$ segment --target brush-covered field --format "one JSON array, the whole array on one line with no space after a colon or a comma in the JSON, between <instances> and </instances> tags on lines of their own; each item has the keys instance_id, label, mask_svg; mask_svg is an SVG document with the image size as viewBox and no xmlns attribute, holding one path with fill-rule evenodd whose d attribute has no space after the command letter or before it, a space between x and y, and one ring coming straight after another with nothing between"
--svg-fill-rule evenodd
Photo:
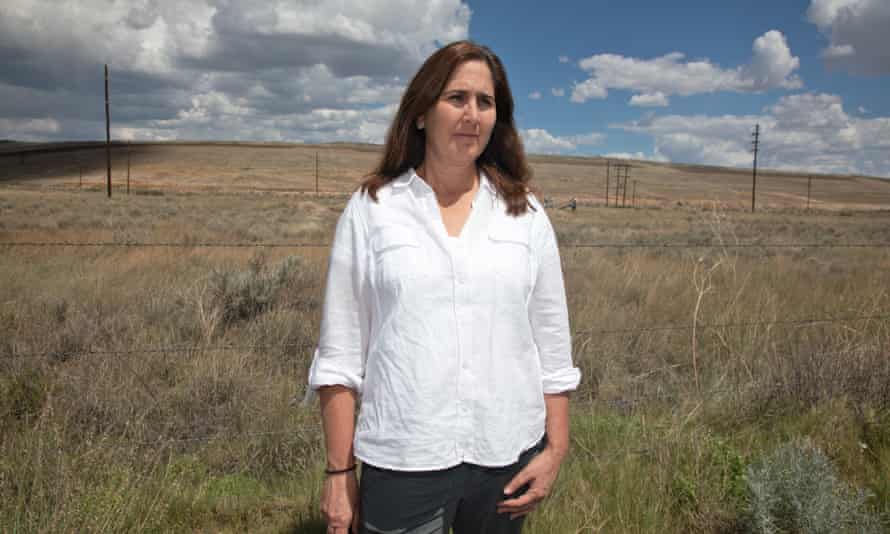
<instances>
[{"instance_id":1,"label":"brush-covered field","mask_svg":"<svg viewBox=\"0 0 890 534\"><path fill-rule=\"evenodd\" d=\"M166 243L178 246L0 246L0 532L325 532L317 506L325 461L317 405L302 405L306 375L318 331L327 249L293 244L327 244L346 198L341 195L232 194L212 191L190 192L184 189L106 197L95 190L8 188L0 190L0 242ZM577 211L549 209L562 246L576 363L583 371L582 387L572 396L572 447L552 496L527 521L528 533L617 532L886 532L890 522L890 247L747 246L777 244L839 244L890 243L890 211L770 209L755 214L705 202L679 207L618 209L582 203ZM696 246L586 247L639 242Z\"/></svg>"}]
</instances>

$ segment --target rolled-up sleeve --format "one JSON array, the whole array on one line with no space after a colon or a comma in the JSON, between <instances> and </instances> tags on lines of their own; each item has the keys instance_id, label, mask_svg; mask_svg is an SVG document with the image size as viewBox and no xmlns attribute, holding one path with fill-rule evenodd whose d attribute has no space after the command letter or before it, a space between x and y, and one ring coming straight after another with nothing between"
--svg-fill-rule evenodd
<instances>
[{"instance_id":1,"label":"rolled-up sleeve","mask_svg":"<svg viewBox=\"0 0 890 534\"><path fill-rule=\"evenodd\" d=\"M321 322L320 336L309 372L309 387L314 390L327 385L343 385L361 393L367 351L370 322L367 294L366 271L367 229L361 214L362 192L355 192L338 220L330 256Z\"/></svg>"},{"instance_id":2,"label":"rolled-up sleeve","mask_svg":"<svg viewBox=\"0 0 890 534\"><path fill-rule=\"evenodd\" d=\"M536 273L535 284L529 303L529 319L541 362L543 389L544 394L554 394L577 389L580 382L580 370L573 366L571 350L571 338L564 282L558 246L552 224L539 204L532 233L532 249L535 256Z\"/></svg>"}]
</instances>

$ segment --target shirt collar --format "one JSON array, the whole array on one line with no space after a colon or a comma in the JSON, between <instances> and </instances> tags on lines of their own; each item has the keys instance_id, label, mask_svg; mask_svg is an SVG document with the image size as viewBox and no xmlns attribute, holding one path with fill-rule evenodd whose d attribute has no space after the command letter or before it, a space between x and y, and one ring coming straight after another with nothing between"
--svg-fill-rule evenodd
<instances>
[{"instance_id":1,"label":"shirt collar","mask_svg":"<svg viewBox=\"0 0 890 534\"><path fill-rule=\"evenodd\" d=\"M407 187L416 181L423 184L428 189L432 191L428 184L417 174L415 169L411 168L392 181L392 186L396 188L402 188ZM492 197L497 197L497 189L486 174L480 168L479 172L480 178L480 189L485 188Z\"/></svg>"},{"instance_id":2,"label":"shirt collar","mask_svg":"<svg viewBox=\"0 0 890 534\"><path fill-rule=\"evenodd\" d=\"M410 168L392 181L392 186L395 188L403 188L409 186L415 179L421 179L416 173L414 168Z\"/></svg>"}]
</instances>

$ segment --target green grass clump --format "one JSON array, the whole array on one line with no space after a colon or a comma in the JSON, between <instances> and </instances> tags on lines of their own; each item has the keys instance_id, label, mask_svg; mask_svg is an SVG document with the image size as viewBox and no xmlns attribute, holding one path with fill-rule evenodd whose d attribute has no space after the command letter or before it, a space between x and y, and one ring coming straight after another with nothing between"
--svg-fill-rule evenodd
<instances>
[{"instance_id":1,"label":"green grass clump","mask_svg":"<svg viewBox=\"0 0 890 534\"><path fill-rule=\"evenodd\" d=\"M868 492L850 486L839 478L830 459L807 438L785 444L770 455L750 466L747 471L747 484L750 501L748 531L757 534L772 534L802 532L814 534L847 533L880 533L881 527L879 519L868 511L867 502L870 496Z\"/></svg>"},{"instance_id":2,"label":"green grass clump","mask_svg":"<svg viewBox=\"0 0 890 534\"><path fill-rule=\"evenodd\" d=\"M209 276L210 302L225 326L253 319L274 307L284 307L300 303L294 302L285 302L288 298L299 297L301 290L308 286L305 274L306 270L304 262L299 256L289 256L272 269L265 264L265 257L256 255L250 262L248 270L244 271L228 268L214 268Z\"/></svg>"}]
</instances>

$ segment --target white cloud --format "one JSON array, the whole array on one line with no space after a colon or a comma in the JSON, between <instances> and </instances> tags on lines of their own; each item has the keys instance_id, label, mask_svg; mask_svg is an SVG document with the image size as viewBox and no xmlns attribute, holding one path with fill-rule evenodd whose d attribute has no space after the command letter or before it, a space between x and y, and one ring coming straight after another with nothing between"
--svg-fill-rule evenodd
<instances>
[{"instance_id":1,"label":"white cloud","mask_svg":"<svg viewBox=\"0 0 890 534\"><path fill-rule=\"evenodd\" d=\"M602 143L605 139L605 135L597 132L592 132L587 134L580 134L567 137L571 142L579 146L586 145L597 145Z\"/></svg>"},{"instance_id":2,"label":"white cloud","mask_svg":"<svg viewBox=\"0 0 890 534\"><path fill-rule=\"evenodd\" d=\"M570 100L576 103L582 103L590 99L603 99L607 97L608 93L605 87L603 87L597 79L588 79L586 81L574 84Z\"/></svg>"},{"instance_id":3,"label":"white cloud","mask_svg":"<svg viewBox=\"0 0 890 534\"><path fill-rule=\"evenodd\" d=\"M565 94L565 90L562 88L551 88L551 94L556 97L563 97Z\"/></svg>"},{"instance_id":4,"label":"white cloud","mask_svg":"<svg viewBox=\"0 0 890 534\"><path fill-rule=\"evenodd\" d=\"M847 44L843 45L831 45L823 50L821 54L824 59L831 60L846 58L855 55L855 50L852 45Z\"/></svg>"},{"instance_id":5,"label":"white cloud","mask_svg":"<svg viewBox=\"0 0 890 534\"><path fill-rule=\"evenodd\" d=\"M759 165L776 169L839 173L864 173L890 177L890 118L869 119L850 116L844 109L841 97L835 95L803 93L783 97L757 115L729 115L717 116L695 115L667 115L615 126L629 131L652 134L656 151L673 161L743 167L750 167L753 158L750 148L751 134L756 123L761 127Z\"/></svg>"},{"instance_id":6,"label":"white cloud","mask_svg":"<svg viewBox=\"0 0 890 534\"><path fill-rule=\"evenodd\" d=\"M532 153L553 154L573 151L577 148L576 145L567 139L554 136L544 129L525 129L520 131L524 147L527 152Z\"/></svg>"},{"instance_id":7,"label":"white cloud","mask_svg":"<svg viewBox=\"0 0 890 534\"><path fill-rule=\"evenodd\" d=\"M56 133L60 130L60 126L57 120L50 118L20 119L8 119L0 118L0 138L21 140L44 139L46 135Z\"/></svg>"},{"instance_id":8,"label":"white cloud","mask_svg":"<svg viewBox=\"0 0 890 534\"><path fill-rule=\"evenodd\" d=\"M588 146L601 144L605 138L603 134L595 132L568 136L560 136L554 135L544 129L525 129L520 131L525 150L530 153L547 154L565 154L577 152L579 146Z\"/></svg>"},{"instance_id":9,"label":"white cloud","mask_svg":"<svg viewBox=\"0 0 890 534\"><path fill-rule=\"evenodd\" d=\"M216 0L156 0L52 2L41 0L5 0L0 14L0 59L6 66L0 73L0 120L5 120L11 137L21 138L28 133L24 120L52 118L59 127L44 134L51 138L104 138L103 108L94 96L103 63L110 63L113 131L129 138L287 139L383 141L385 130L378 122L378 114L398 102L406 80L439 44L468 37L470 7L458 0L346 0L339 2L275 0L248 0L241 2L220 2ZM338 110L354 114L339 125L320 129L308 123L316 110Z\"/></svg>"},{"instance_id":10,"label":"white cloud","mask_svg":"<svg viewBox=\"0 0 890 534\"><path fill-rule=\"evenodd\" d=\"M540 100L542 97L542 93L539 91L532 91L528 96L529 99L534 100Z\"/></svg>"},{"instance_id":11,"label":"white cloud","mask_svg":"<svg viewBox=\"0 0 890 534\"><path fill-rule=\"evenodd\" d=\"M659 91L649 94L632 95L628 105L642 107L665 107L669 105L669 101L665 94Z\"/></svg>"},{"instance_id":12,"label":"white cloud","mask_svg":"<svg viewBox=\"0 0 890 534\"><path fill-rule=\"evenodd\" d=\"M784 36L780 31L772 30L754 40L753 48L753 56L750 63L741 69L740 76L743 86L750 83L750 90L758 91L778 87L789 89L801 88L802 83L798 77L792 73L799 68L800 63L798 58L792 55Z\"/></svg>"},{"instance_id":13,"label":"white cloud","mask_svg":"<svg viewBox=\"0 0 890 534\"><path fill-rule=\"evenodd\" d=\"M857 73L872 74L890 74L890 41L888 41L887 30L890 26L890 3L886 0L812 0L807 12L807 16L829 40L829 44L822 52L822 56L828 65L843 68Z\"/></svg>"},{"instance_id":14,"label":"white cloud","mask_svg":"<svg viewBox=\"0 0 890 534\"><path fill-rule=\"evenodd\" d=\"M558 57L558 59L560 63L569 63L570 60L568 56L562 55Z\"/></svg>"},{"instance_id":15,"label":"white cloud","mask_svg":"<svg viewBox=\"0 0 890 534\"><path fill-rule=\"evenodd\" d=\"M611 159L632 159L641 160L645 159L645 154L640 151L634 153L622 152L611 152L603 155L603 157Z\"/></svg>"},{"instance_id":16,"label":"white cloud","mask_svg":"<svg viewBox=\"0 0 890 534\"><path fill-rule=\"evenodd\" d=\"M592 98L605 98L608 89L622 89L637 92L640 96L661 93L666 97L673 95L685 96L719 91L756 92L779 87L786 88L798 88L803 84L794 72L799 66L799 59L792 55L784 35L774 29L755 39L752 46L753 56L748 64L731 69L724 69L706 59L687 61L683 53L674 52L652 59L641 59L611 54L599 54L582 59L578 65L590 74L590 78L574 86L571 101L580 103Z\"/></svg>"},{"instance_id":17,"label":"white cloud","mask_svg":"<svg viewBox=\"0 0 890 534\"><path fill-rule=\"evenodd\" d=\"M661 162L665 162L669 161L666 157L656 151L654 154L647 154L641 151L635 152L614 152L603 154L602 157L612 159L635 160L656 161Z\"/></svg>"}]
</instances>

